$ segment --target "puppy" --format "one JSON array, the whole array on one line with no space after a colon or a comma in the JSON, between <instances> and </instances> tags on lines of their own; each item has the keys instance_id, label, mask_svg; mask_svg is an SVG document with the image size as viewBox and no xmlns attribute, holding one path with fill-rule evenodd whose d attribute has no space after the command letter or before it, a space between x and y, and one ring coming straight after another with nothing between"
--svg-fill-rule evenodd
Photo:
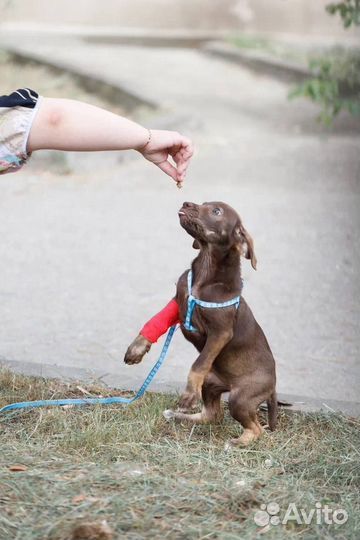
<instances>
[{"instance_id":1,"label":"puppy","mask_svg":"<svg viewBox=\"0 0 360 540\"><path fill-rule=\"evenodd\" d=\"M231 416L243 426L244 430L240 437L229 441L233 445L247 445L258 438L264 431L257 418L257 408L263 401L267 401L269 428L275 430L277 418L277 408L275 362L266 338L245 300L241 295L242 287L240 255L244 255L256 270L256 258L252 239L234 209L222 202L212 202L199 205L185 201L179 212L180 224L194 240L193 247L200 250L192 264L190 277L187 269L177 282L176 300L178 304L182 333L200 352L189 373L186 389L180 400L178 411L164 411L165 417L199 423L218 421L222 417L221 396L224 392L229 392L229 409ZM125 363L138 363L150 347L149 342L139 335L130 346L125 357ZM201 397L203 405L200 413L188 414ZM227 303L226 307L211 307L206 303ZM203 305L196 303L189 304L189 292L192 298L199 299ZM192 312L189 316L189 306Z\"/></svg>"}]
</instances>

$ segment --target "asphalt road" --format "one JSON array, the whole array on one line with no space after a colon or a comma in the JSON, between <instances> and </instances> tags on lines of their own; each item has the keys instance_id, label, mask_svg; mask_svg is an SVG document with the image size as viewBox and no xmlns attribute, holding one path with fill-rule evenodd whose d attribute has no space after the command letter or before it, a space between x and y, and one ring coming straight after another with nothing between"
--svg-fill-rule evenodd
<instances>
[{"instance_id":1,"label":"asphalt road","mask_svg":"<svg viewBox=\"0 0 360 540\"><path fill-rule=\"evenodd\" d=\"M237 208L254 239L259 271L254 272L247 261L243 264L245 284L244 294L272 347L278 365L278 388L282 392L324 399L359 401L359 243L360 207L359 124L343 115L329 133L315 123L316 109L305 101L288 102L288 85L192 50L90 45L67 46L33 44L36 51L97 74L163 105L161 114L142 118L146 126L166 125L188 132L196 142L196 152L185 188L180 192L163 174L136 154L125 159L114 153L67 155L65 164L70 174L58 174L50 164L54 156L38 153L21 172L0 178L0 358L25 371L56 375L91 374L117 386L137 388L161 349L157 345L143 364L128 368L121 362L127 346L147 318L164 305L174 293L176 279L195 255L190 240L178 224L177 211L183 200L222 200ZM177 333L166 364L158 376L155 389L181 389L196 352Z\"/></svg>"}]
</instances>

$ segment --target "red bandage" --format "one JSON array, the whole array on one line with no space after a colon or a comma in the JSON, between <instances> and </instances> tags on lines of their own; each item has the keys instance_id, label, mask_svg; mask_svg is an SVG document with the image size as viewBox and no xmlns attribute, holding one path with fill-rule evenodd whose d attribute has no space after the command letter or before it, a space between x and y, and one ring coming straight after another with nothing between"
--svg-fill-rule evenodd
<instances>
[{"instance_id":1,"label":"red bandage","mask_svg":"<svg viewBox=\"0 0 360 540\"><path fill-rule=\"evenodd\" d=\"M161 336L172 326L180 322L179 317L179 307L175 299L172 299L164 308L147 322L143 327L140 332L141 335L146 338L149 342L155 343L158 339Z\"/></svg>"}]
</instances>

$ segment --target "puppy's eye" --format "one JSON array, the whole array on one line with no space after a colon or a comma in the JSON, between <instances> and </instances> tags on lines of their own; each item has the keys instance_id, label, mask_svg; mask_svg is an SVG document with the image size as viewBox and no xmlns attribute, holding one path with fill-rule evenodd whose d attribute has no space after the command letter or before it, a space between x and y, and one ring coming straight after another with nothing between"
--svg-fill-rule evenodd
<instances>
[{"instance_id":1,"label":"puppy's eye","mask_svg":"<svg viewBox=\"0 0 360 540\"><path fill-rule=\"evenodd\" d=\"M217 207L213 209L212 212L212 213L216 215L220 215L222 212L223 211L219 208Z\"/></svg>"}]
</instances>

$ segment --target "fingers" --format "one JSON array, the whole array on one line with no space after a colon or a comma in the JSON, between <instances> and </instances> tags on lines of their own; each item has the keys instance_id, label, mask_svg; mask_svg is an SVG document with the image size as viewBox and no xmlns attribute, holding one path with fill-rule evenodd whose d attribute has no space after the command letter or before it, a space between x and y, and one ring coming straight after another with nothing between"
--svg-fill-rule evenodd
<instances>
[{"instance_id":1,"label":"fingers","mask_svg":"<svg viewBox=\"0 0 360 540\"><path fill-rule=\"evenodd\" d=\"M194 149L192 141L190 139L184 138L184 145L180 151L181 156L181 160L179 161L178 168L178 174L185 179L185 177L187 170L189 164L194 152Z\"/></svg>"},{"instance_id":2,"label":"fingers","mask_svg":"<svg viewBox=\"0 0 360 540\"><path fill-rule=\"evenodd\" d=\"M190 157L187 157L187 156L184 151L180 151L177 155L175 160L177 165L178 176L183 180L185 180L186 173L190 162Z\"/></svg>"},{"instance_id":3,"label":"fingers","mask_svg":"<svg viewBox=\"0 0 360 540\"><path fill-rule=\"evenodd\" d=\"M176 164L177 168L178 181L184 181L189 163L191 158L193 154L193 145L190 139L188 139L185 137L181 137L183 143L180 147L177 145L170 149L169 152Z\"/></svg>"},{"instance_id":4,"label":"fingers","mask_svg":"<svg viewBox=\"0 0 360 540\"><path fill-rule=\"evenodd\" d=\"M167 161L164 161L160 163L155 163L160 169L176 181L182 181L178 179L178 174L176 169L171 163Z\"/></svg>"},{"instance_id":5,"label":"fingers","mask_svg":"<svg viewBox=\"0 0 360 540\"><path fill-rule=\"evenodd\" d=\"M180 185L184 181L189 163L194 151L192 141L188 138L176 132L157 130L152 130L152 138L148 146L141 152L145 158L157 165L160 169L171 177ZM167 159L170 157L174 160L175 166Z\"/></svg>"},{"instance_id":6,"label":"fingers","mask_svg":"<svg viewBox=\"0 0 360 540\"><path fill-rule=\"evenodd\" d=\"M176 142L169 150L170 153L174 156L178 154L180 154L183 160L188 161L190 160L193 155L194 149L193 144L191 140L184 136L179 135L180 139L176 141Z\"/></svg>"}]
</instances>

